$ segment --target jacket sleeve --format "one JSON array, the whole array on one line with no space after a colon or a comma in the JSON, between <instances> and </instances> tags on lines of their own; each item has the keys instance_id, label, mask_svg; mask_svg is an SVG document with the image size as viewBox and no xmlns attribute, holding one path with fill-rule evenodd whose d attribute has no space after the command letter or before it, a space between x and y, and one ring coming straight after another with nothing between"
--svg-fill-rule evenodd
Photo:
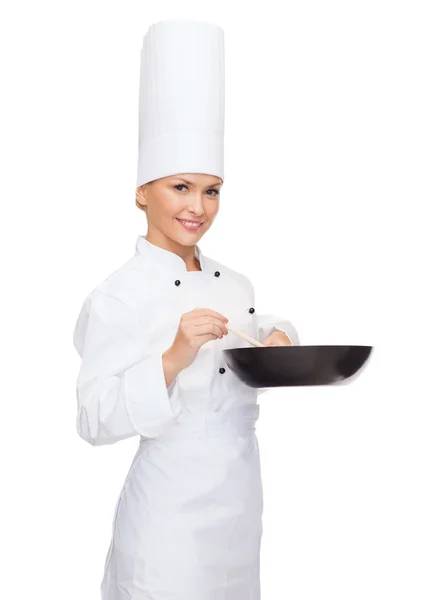
<instances>
[{"instance_id":1,"label":"jacket sleeve","mask_svg":"<svg viewBox=\"0 0 423 600\"><path fill-rule=\"evenodd\" d=\"M95 290L85 300L75 325L73 339L75 347L81 358L81 362L76 384L77 410L76 431L85 440L93 445L111 444L133 436L157 437L171 424L177 420L181 407L178 376L167 387L163 369L162 352L150 350L146 327L132 309L119 299Z\"/></svg>"},{"instance_id":2,"label":"jacket sleeve","mask_svg":"<svg viewBox=\"0 0 423 600\"><path fill-rule=\"evenodd\" d=\"M263 343L264 341L273 330L277 330L286 334L289 338L293 346L294 345L300 345L300 342L297 330L290 321L281 318L274 315L266 314L257 314L258 336L258 340ZM258 395L260 395L273 388L258 388Z\"/></svg>"},{"instance_id":3,"label":"jacket sleeve","mask_svg":"<svg viewBox=\"0 0 423 600\"><path fill-rule=\"evenodd\" d=\"M300 342L297 330L290 321L281 318L270 314L258 314L257 318L259 341L263 343L273 330L276 330L280 331L288 336L292 345L300 345Z\"/></svg>"}]
</instances>

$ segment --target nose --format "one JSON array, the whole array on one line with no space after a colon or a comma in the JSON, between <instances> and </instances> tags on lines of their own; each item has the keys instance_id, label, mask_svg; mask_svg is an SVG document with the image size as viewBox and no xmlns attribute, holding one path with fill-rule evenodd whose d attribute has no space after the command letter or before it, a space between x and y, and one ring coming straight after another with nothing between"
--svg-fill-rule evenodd
<instances>
[{"instance_id":1,"label":"nose","mask_svg":"<svg viewBox=\"0 0 423 600\"><path fill-rule=\"evenodd\" d=\"M204 214L203 197L201 192L193 194L192 194L189 199L188 209L189 211L194 213L198 216L202 216Z\"/></svg>"}]
</instances>

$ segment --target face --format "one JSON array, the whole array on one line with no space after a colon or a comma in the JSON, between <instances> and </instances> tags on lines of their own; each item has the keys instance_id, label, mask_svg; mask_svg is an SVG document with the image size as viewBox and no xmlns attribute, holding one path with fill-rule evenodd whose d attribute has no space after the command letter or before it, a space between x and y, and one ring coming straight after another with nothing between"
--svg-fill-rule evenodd
<instances>
[{"instance_id":1,"label":"face","mask_svg":"<svg viewBox=\"0 0 423 600\"><path fill-rule=\"evenodd\" d=\"M182 245L191 245L196 244L211 226L219 210L220 190L223 184L220 178L212 175L193 173L187 173L161 178L140 186L137 190L137 199L140 204L147 206L146 210L149 234L164 236ZM193 221L202 223L199 227L190 228L190 224L185 225L180 221Z\"/></svg>"}]
</instances>

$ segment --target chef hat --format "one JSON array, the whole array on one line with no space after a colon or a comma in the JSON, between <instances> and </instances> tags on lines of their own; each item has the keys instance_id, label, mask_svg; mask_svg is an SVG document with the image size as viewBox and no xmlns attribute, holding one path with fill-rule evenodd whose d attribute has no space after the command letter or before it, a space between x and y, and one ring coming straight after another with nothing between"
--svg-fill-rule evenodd
<instances>
[{"instance_id":1,"label":"chef hat","mask_svg":"<svg viewBox=\"0 0 423 600\"><path fill-rule=\"evenodd\" d=\"M224 33L221 27L213 23L182 20L164 20L151 25L144 37L141 58L139 109L139 148L137 182L136 187L159 178L182 173L200 173L216 175L223 180L224 154L224 83Z\"/></svg>"}]
</instances>

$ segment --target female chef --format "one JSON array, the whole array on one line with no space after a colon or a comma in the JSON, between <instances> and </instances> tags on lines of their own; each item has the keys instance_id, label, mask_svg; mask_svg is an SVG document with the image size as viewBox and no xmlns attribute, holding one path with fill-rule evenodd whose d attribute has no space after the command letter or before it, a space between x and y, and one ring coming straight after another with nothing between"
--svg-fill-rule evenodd
<instances>
[{"instance_id":1,"label":"female chef","mask_svg":"<svg viewBox=\"0 0 423 600\"><path fill-rule=\"evenodd\" d=\"M259 415L258 391L243 384L226 365L222 349L250 345L227 331L227 322L268 345L300 344L294 325L275 316L255 313L254 290L249 278L204 255L197 244L217 216L223 179L224 79L223 30L215 24L176 20L153 23L144 37L141 59L139 157L136 196L137 206L145 211L149 231L137 238L134 256L93 289L83 304L74 331L74 344L82 359L77 381L77 432L92 445L110 444L139 435L139 444L116 505L110 543L101 584L101 600L260 600L260 548L262 529L262 485L258 444L254 428Z\"/></svg>"}]
</instances>

